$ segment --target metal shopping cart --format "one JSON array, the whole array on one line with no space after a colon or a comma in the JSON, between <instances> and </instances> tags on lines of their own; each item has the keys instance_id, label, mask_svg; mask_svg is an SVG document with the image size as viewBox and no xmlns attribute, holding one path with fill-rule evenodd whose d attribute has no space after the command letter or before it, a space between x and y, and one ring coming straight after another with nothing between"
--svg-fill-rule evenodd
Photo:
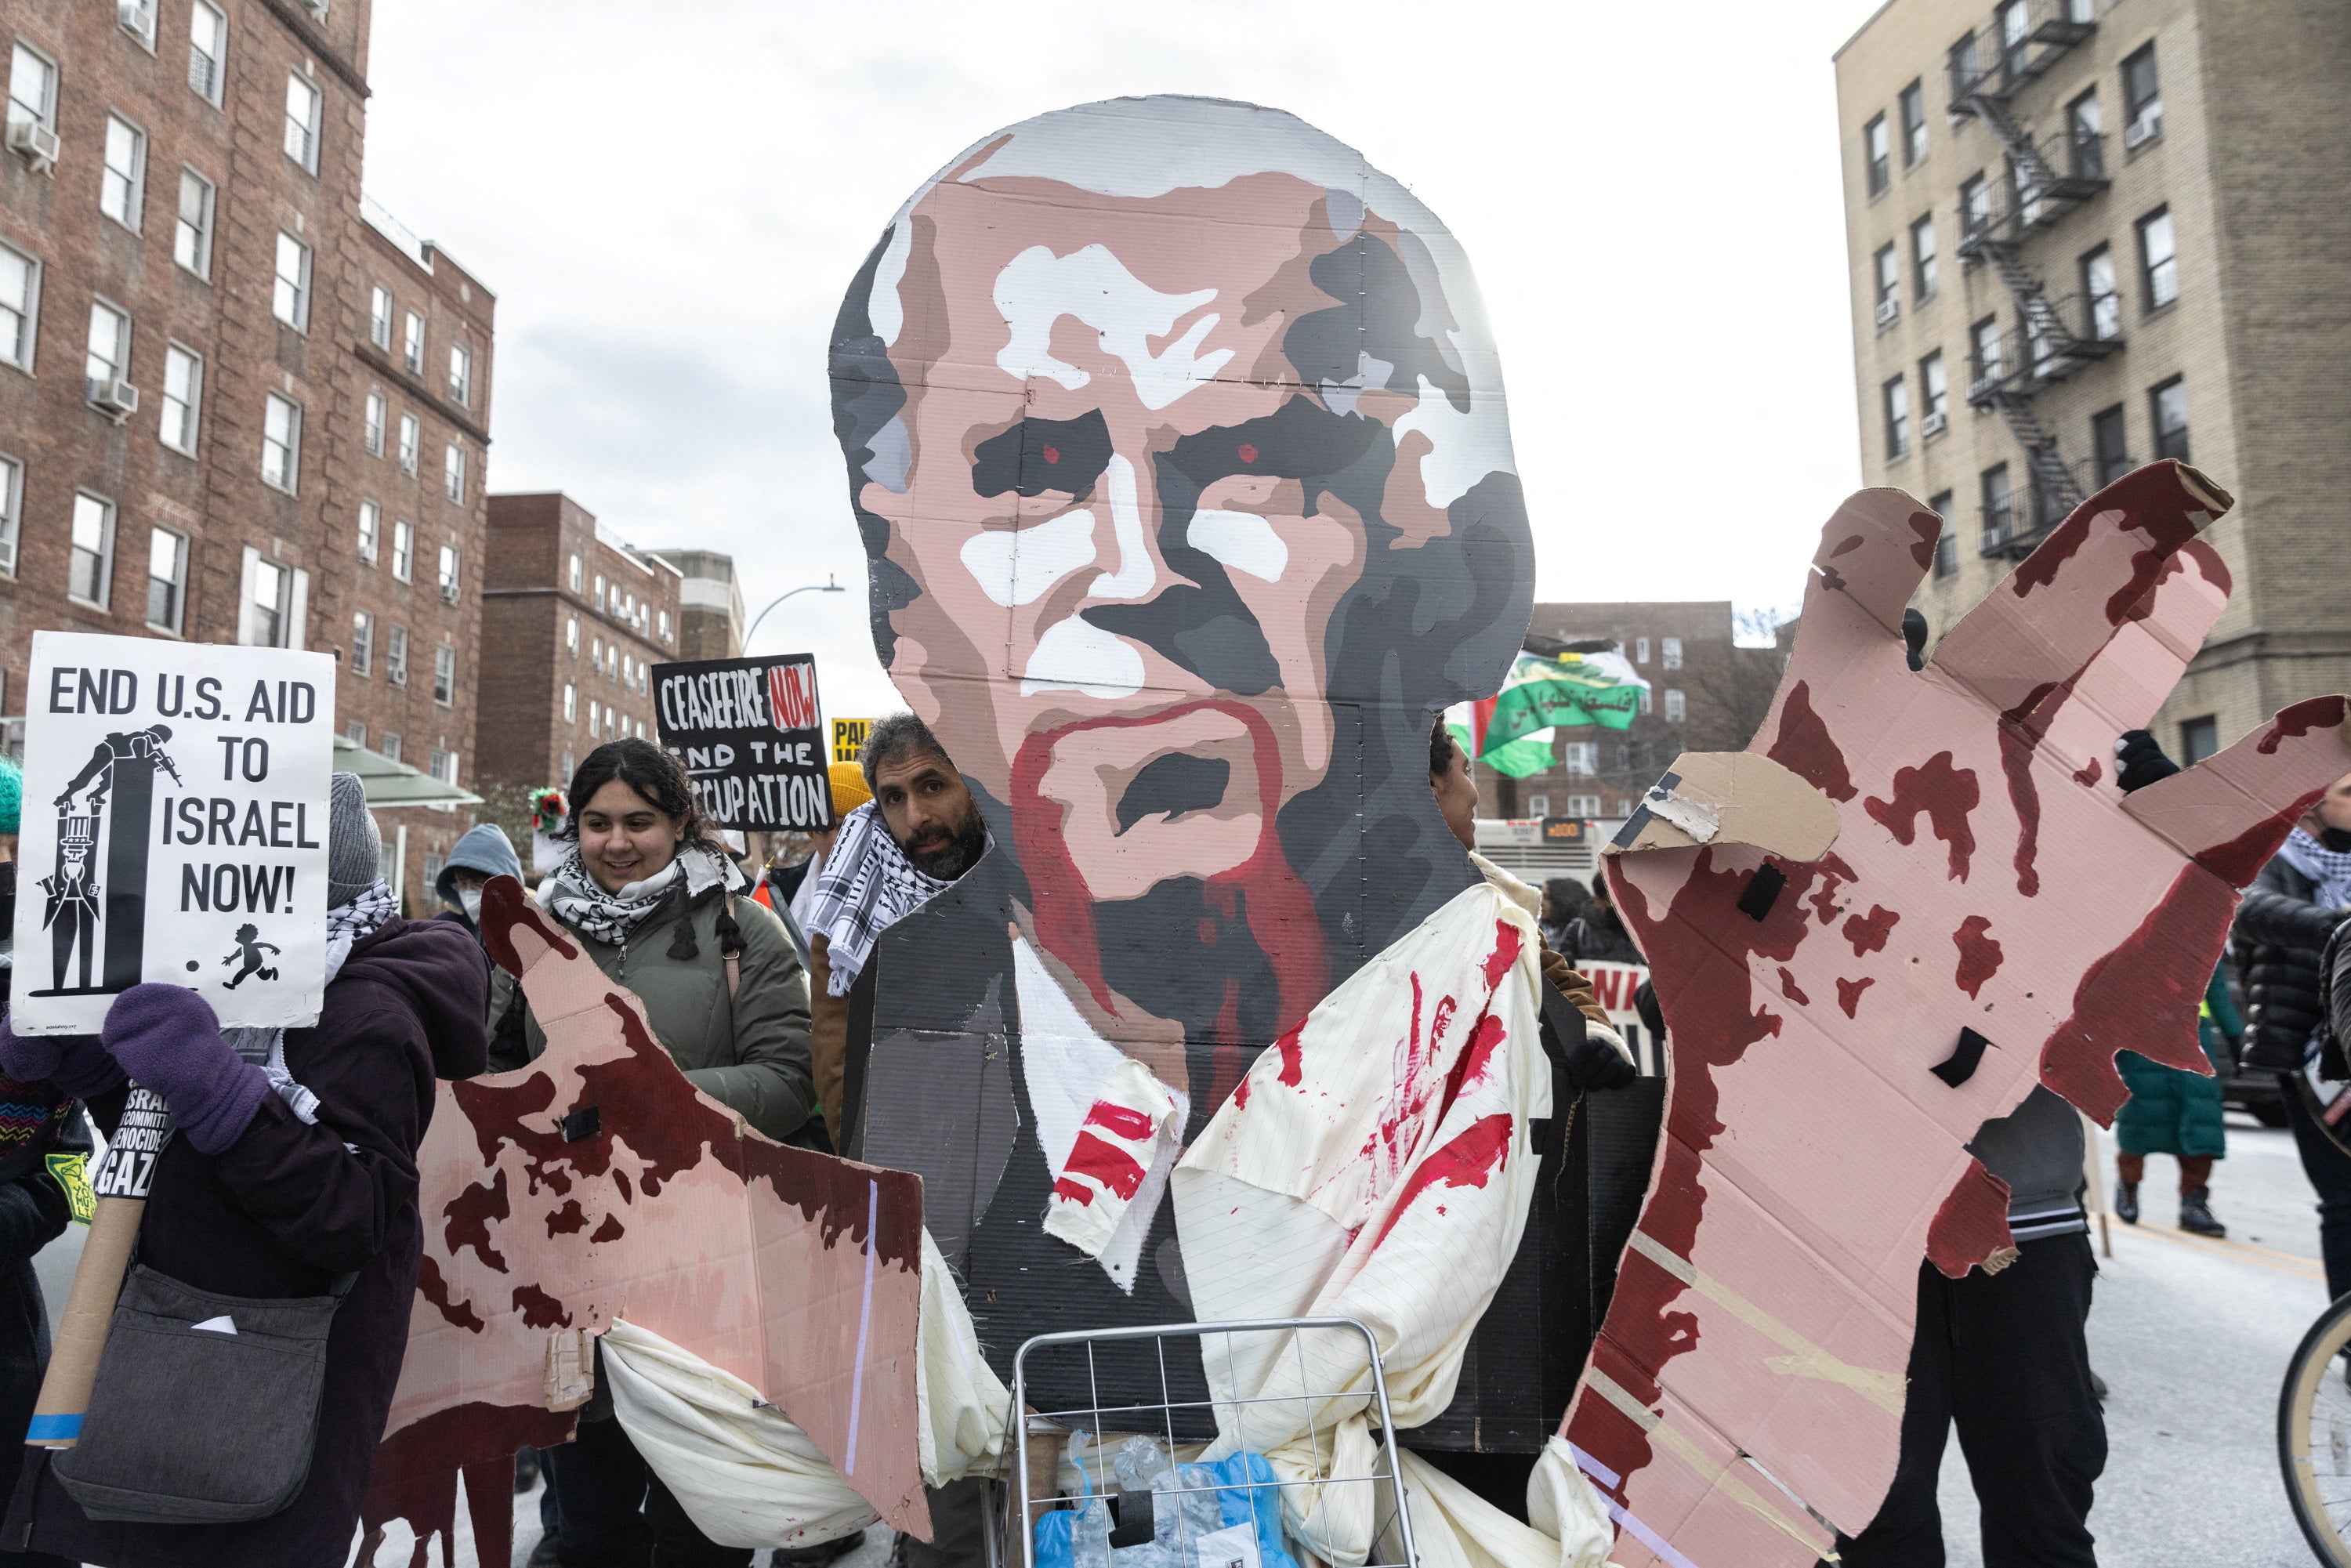
<instances>
[{"instance_id":1,"label":"metal shopping cart","mask_svg":"<svg viewBox=\"0 0 2351 1568\"><path fill-rule=\"evenodd\" d=\"M1341 1316L1133 1327L1039 1335L1023 1343L1014 1358L1011 1416L1012 1488L992 1541L996 1563L1029 1568L1293 1568L1301 1561L1281 1523L1283 1492L1311 1488L1304 1516L1311 1527L1337 1501L1373 1510L1372 1552L1365 1568L1418 1568L1408 1511L1405 1508L1386 1386L1376 1343L1364 1324ZM1310 1336L1359 1335L1370 1372L1366 1417L1376 1424L1374 1468L1364 1475L1322 1473L1335 1461L1336 1436L1327 1402L1364 1399L1364 1388L1316 1388L1308 1347ZM1271 1353L1295 1356L1296 1385L1266 1396L1178 1402L1170 1394L1165 1342L1196 1338L1204 1365L1222 1365L1227 1390L1242 1387L1238 1370ZM1159 1371L1157 1399L1100 1385L1095 1348L1108 1342L1155 1341ZM1089 1402L1077 1408L1028 1411L1030 1361L1081 1357ZM1305 1433L1315 1458L1316 1479L1281 1482L1250 1438L1251 1422L1267 1437ZM1178 1411L1214 1416L1236 1450L1207 1465L1197 1461L1202 1445L1178 1442ZM1290 1335L1288 1347L1261 1336Z\"/></svg>"}]
</instances>

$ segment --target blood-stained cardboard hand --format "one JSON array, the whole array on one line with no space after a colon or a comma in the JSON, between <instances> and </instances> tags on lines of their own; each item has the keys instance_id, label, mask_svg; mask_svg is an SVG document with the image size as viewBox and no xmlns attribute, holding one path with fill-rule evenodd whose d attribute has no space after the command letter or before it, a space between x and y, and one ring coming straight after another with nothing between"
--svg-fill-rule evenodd
<instances>
[{"instance_id":1,"label":"blood-stained cardboard hand","mask_svg":"<svg viewBox=\"0 0 2351 1568\"><path fill-rule=\"evenodd\" d=\"M1649 958L1674 1049L1667 1137L1598 1343L1562 1429L1619 1514L1618 1563L1810 1563L1830 1542L1814 1514L1851 1534L1873 1518L1895 1468L1920 1258L1951 1275L2007 1260L2006 1189L1969 1151L1980 1129L2043 1083L2104 1123L2126 1096L2112 1060L2119 1048L2203 1072L2195 1017L2238 896L2311 798L2351 768L2340 696L2299 703L2223 754L2125 799L2111 779L2116 737L2147 724L2227 601L2228 571L2198 533L2231 503L2197 471L2168 462L2134 472L2081 507L1913 672L1900 630L1905 603L1931 563L1942 519L1896 490L1859 493L1824 528L1795 646L1770 715L1750 747L1820 790L1839 815L1834 847L1811 862L1780 859L1727 831L1709 843L1619 854L1610 863L1618 904ZM1705 810L1673 813L1709 832Z\"/></svg>"}]
</instances>

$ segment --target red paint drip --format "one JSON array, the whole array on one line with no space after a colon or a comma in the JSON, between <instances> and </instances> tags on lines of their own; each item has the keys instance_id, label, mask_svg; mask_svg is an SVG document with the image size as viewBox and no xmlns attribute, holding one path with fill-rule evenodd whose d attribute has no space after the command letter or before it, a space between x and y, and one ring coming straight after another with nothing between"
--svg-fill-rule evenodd
<instances>
[{"instance_id":1,"label":"red paint drip","mask_svg":"<svg viewBox=\"0 0 2351 1568\"><path fill-rule=\"evenodd\" d=\"M603 1244L618 1240L626 1234L625 1228L615 1214L608 1213L589 1239L591 1244Z\"/></svg>"},{"instance_id":2,"label":"red paint drip","mask_svg":"<svg viewBox=\"0 0 2351 1568\"><path fill-rule=\"evenodd\" d=\"M2235 890L2201 865L2185 863L2162 898L2122 944L2093 963L2077 987L2071 1013L2044 1043L2041 1058L2041 1081L2105 1126L2128 1095L2113 1062L2117 1050L2130 1049L2159 1063L2210 1076L2212 1072L2198 1037L2198 1009L2224 942L2237 901Z\"/></svg>"},{"instance_id":3,"label":"red paint drip","mask_svg":"<svg viewBox=\"0 0 2351 1568\"><path fill-rule=\"evenodd\" d=\"M1924 812L1936 837L1949 846L1949 879L1965 882L1975 844L1969 819L1980 799L1976 772L1954 767L1953 753L1948 750L1933 756L1923 766L1900 768L1894 776L1892 800L1866 799L1864 809L1904 846L1914 842L1917 818Z\"/></svg>"},{"instance_id":4,"label":"red paint drip","mask_svg":"<svg viewBox=\"0 0 2351 1568\"><path fill-rule=\"evenodd\" d=\"M2299 818L2326 794L2326 786L2307 792L2288 807L2229 841L2198 854L2195 859L2231 886L2240 890L2249 885L2292 831Z\"/></svg>"},{"instance_id":5,"label":"red paint drip","mask_svg":"<svg viewBox=\"0 0 2351 1568\"><path fill-rule=\"evenodd\" d=\"M502 1273L508 1271L506 1260L490 1242L490 1223L510 1218L511 1209L507 1189L506 1170L499 1168L491 1185L471 1184L444 1206L444 1247L452 1256L470 1246L486 1267Z\"/></svg>"},{"instance_id":6,"label":"red paint drip","mask_svg":"<svg viewBox=\"0 0 2351 1568\"><path fill-rule=\"evenodd\" d=\"M1840 857L1831 853L1823 857L1816 864L1820 874L1819 884L1808 900L1820 924L1825 925L1833 924L1838 912L1837 893L1841 884L1857 882L1857 873Z\"/></svg>"},{"instance_id":7,"label":"red paint drip","mask_svg":"<svg viewBox=\"0 0 2351 1568\"><path fill-rule=\"evenodd\" d=\"M409 1521L418 1542L414 1566L420 1568L428 1542L436 1530L444 1543L454 1540L458 1478L464 1476L479 1562L505 1563L512 1556L512 1483L514 1454L523 1447L550 1448L569 1441L575 1427L576 1413L474 1402L436 1412L388 1436L376 1450L360 1513L361 1529L370 1535L395 1518Z\"/></svg>"},{"instance_id":8,"label":"red paint drip","mask_svg":"<svg viewBox=\"0 0 2351 1568\"><path fill-rule=\"evenodd\" d=\"M587 1219L580 1202L575 1198L568 1201L559 1208L547 1215L546 1223L548 1233L550 1239L559 1235L575 1233L586 1228Z\"/></svg>"},{"instance_id":9,"label":"red paint drip","mask_svg":"<svg viewBox=\"0 0 2351 1568\"><path fill-rule=\"evenodd\" d=\"M1885 949L1892 928L1901 918L1899 915L1874 904L1866 915L1855 915L1845 922L1842 933L1853 946L1856 957Z\"/></svg>"},{"instance_id":10,"label":"red paint drip","mask_svg":"<svg viewBox=\"0 0 2351 1568\"><path fill-rule=\"evenodd\" d=\"M1840 1009L1849 1019L1855 1018L1859 1001L1863 993L1875 983L1874 977L1864 977L1856 980L1839 977L1834 982Z\"/></svg>"},{"instance_id":11,"label":"red paint drip","mask_svg":"<svg viewBox=\"0 0 2351 1568\"><path fill-rule=\"evenodd\" d=\"M2076 770L2073 777L2076 784L2085 787L2092 787L2098 783L2103 776L2101 760L2094 757L2083 768Z\"/></svg>"},{"instance_id":12,"label":"red paint drip","mask_svg":"<svg viewBox=\"0 0 2351 1568\"><path fill-rule=\"evenodd\" d=\"M1839 801L1850 801L1856 794L1845 759L1824 722L1811 706L1808 683L1800 680L1792 686L1781 715L1778 733L1767 755Z\"/></svg>"},{"instance_id":13,"label":"red paint drip","mask_svg":"<svg viewBox=\"0 0 2351 1568\"><path fill-rule=\"evenodd\" d=\"M1093 1197L1093 1188L1064 1176L1057 1179L1052 1189L1054 1197L1068 1199L1084 1207L1090 1207Z\"/></svg>"},{"instance_id":14,"label":"red paint drip","mask_svg":"<svg viewBox=\"0 0 2351 1568\"><path fill-rule=\"evenodd\" d=\"M1245 1074L1240 1079L1232 1093L1233 1102L1237 1108L1245 1109L1249 1103L1249 1080Z\"/></svg>"},{"instance_id":15,"label":"red paint drip","mask_svg":"<svg viewBox=\"0 0 2351 1568\"><path fill-rule=\"evenodd\" d=\"M1484 960L1481 970L1489 993L1499 986L1502 978L1516 962L1523 946L1521 934L1516 926L1506 921L1497 920L1496 925L1496 940L1494 948ZM1416 976L1416 998L1418 995L1417 979Z\"/></svg>"},{"instance_id":16,"label":"red paint drip","mask_svg":"<svg viewBox=\"0 0 2351 1568\"><path fill-rule=\"evenodd\" d=\"M2290 706L2274 716L2272 725L2256 747L2260 755L2274 755L2283 740L2302 737L2319 728L2340 727L2345 722L2347 700L2340 695L2311 698Z\"/></svg>"},{"instance_id":17,"label":"red paint drip","mask_svg":"<svg viewBox=\"0 0 2351 1568\"><path fill-rule=\"evenodd\" d=\"M1238 456L1244 464L1253 464L1258 461L1259 454L1258 448L1253 444L1244 443L1238 447Z\"/></svg>"},{"instance_id":18,"label":"red paint drip","mask_svg":"<svg viewBox=\"0 0 2351 1568\"><path fill-rule=\"evenodd\" d=\"M1438 1112L1438 1120L1453 1106L1463 1090L1482 1082L1494 1053L1506 1039L1506 1030L1500 1019L1489 1012L1477 1020L1462 1051L1448 1073Z\"/></svg>"},{"instance_id":19,"label":"red paint drip","mask_svg":"<svg viewBox=\"0 0 2351 1568\"><path fill-rule=\"evenodd\" d=\"M2108 601L2108 621L2119 624L2133 603L2151 586L2164 559L2195 539L2197 530L2185 514L2203 511L2203 504L2189 494L2178 477L2177 465L2167 462L2135 471L2078 506L2011 576L2011 591L2020 598L2057 580L2061 568L2088 543L2095 522L2118 510L2123 515L2114 528L2147 534L2152 548L2135 555L2131 580Z\"/></svg>"},{"instance_id":20,"label":"red paint drip","mask_svg":"<svg viewBox=\"0 0 2351 1568\"><path fill-rule=\"evenodd\" d=\"M1511 1133L1512 1118L1506 1113L1479 1118L1446 1144L1426 1155L1416 1166L1374 1241L1376 1248L1421 1192L1437 1186L1453 1188L1483 1187L1491 1174L1505 1167Z\"/></svg>"},{"instance_id":21,"label":"red paint drip","mask_svg":"<svg viewBox=\"0 0 2351 1568\"><path fill-rule=\"evenodd\" d=\"M1122 1198L1132 1199L1144 1179L1144 1170L1132 1154L1088 1132L1081 1131L1064 1167L1064 1174L1089 1176Z\"/></svg>"},{"instance_id":22,"label":"red paint drip","mask_svg":"<svg viewBox=\"0 0 2351 1568\"><path fill-rule=\"evenodd\" d=\"M1863 546L1865 541L1865 535L1856 533L1847 537L1828 552L1828 559L1833 559L1840 558Z\"/></svg>"},{"instance_id":23,"label":"red paint drip","mask_svg":"<svg viewBox=\"0 0 2351 1568\"><path fill-rule=\"evenodd\" d=\"M1977 1160L1970 1160L1969 1167L1940 1205L1928 1234L1928 1258L1948 1278L1959 1279L1998 1249L2013 1243L2006 1218L2011 1189Z\"/></svg>"},{"instance_id":24,"label":"red paint drip","mask_svg":"<svg viewBox=\"0 0 2351 1568\"><path fill-rule=\"evenodd\" d=\"M1791 970L1782 965L1777 971L1781 982L1782 996L1801 1006L1809 1006L1809 998L1799 987Z\"/></svg>"},{"instance_id":25,"label":"red paint drip","mask_svg":"<svg viewBox=\"0 0 2351 1568\"><path fill-rule=\"evenodd\" d=\"M1299 1087L1302 1078L1302 1051L1301 1038L1304 1025L1302 1021L1278 1038L1274 1043L1281 1062L1277 1082L1288 1086Z\"/></svg>"},{"instance_id":26,"label":"red paint drip","mask_svg":"<svg viewBox=\"0 0 2351 1568\"><path fill-rule=\"evenodd\" d=\"M1139 1141L1150 1135L1153 1129L1153 1119L1143 1112L1105 1101L1097 1101L1092 1106L1085 1120L1086 1124L1100 1126L1120 1137L1132 1141Z\"/></svg>"},{"instance_id":27,"label":"red paint drip","mask_svg":"<svg viewBox=\"0 0 2351 1568\"><path fill-rule=\"evenodd\" d=\"M521 1315L527 1327L540 1329L571 1325L571 1315L563 1309L562 1303L536 1284L524 1284L515 1288L512 1293L513 1310Z\"/></svg>"},{"instance_id":28,"label":"red paint drip","mask_svg":"<svg viewBox=\"0 0 2351 1568\"><path fill-rule=\"evenodd\" d=\"M1051 444L1044 444L1040 450L1044 462L1050 465L1057 465L1061 459L1061 454L1058 448Z\"/></svg>"},{"instance_id":29,"label":"red paint drip","mask_svg":"<svg viewBox=\"0 0 2351 1568\"><path fill-rule=\"evenodd\" d=\"M418 1284L419 1291L450 1325L477 1333L484 1332L487 1325L475 1311L470 1301L456 1302L434 1257L427 1253L421 1257Z\"/></svg>"},{"instance_id":30,"label":"red paint drip","mask_svg":"<svg viewBox=\"0 0 2351 1568\"><path fill-rule=\"evenodd\" d=\"M2219 588L2224 595L2233 591L2232 576L2217 550L2200 537L2180 546L2180 555L2196 562L2207 580Z\"/></svg>"},{"instance_id":31,"label":"red paint drip","mask_svg":"<svg viewBox=\"0 0 2351 1568\"><path fill-rule=\"evenodd\" d=\"M1952 936L1960 955L1954 981L1972 999L1977 998L1981 987L1996 973L2004 959L2001 945L1988 936L1991 921L1981 915L1968 915Z\"/></svg>"},{"instance_id":32,"label":"red paint drip","mask_svg":"<svg viewBox=\"0 0 2351 1568\"><path fill-rule=\"evenodd\" d=\"M1943 526L1941 518L1933 513L1915 513L1907 520L1914 534L1914 540L1909 551L1917 569L1923 572L1931 567Z\"/></svg>"},{"instance_id":33,"label":"red paint drip","mask_svg":"<svg viewBox=\"0 0 2351 1568\"><path fill-rule=\"evenodd\" d=\"M2015 707L2002 714L1997 730L2003 771L2018 822L2019 839L2012 861L2019 892L2026 897L2038 896L2039 881L2035 863L2041 815L2038 788L2031 768L2032 755L2085 672L2079 669L2064 680L2037 686Z\"/></svg>"}]
</instances>

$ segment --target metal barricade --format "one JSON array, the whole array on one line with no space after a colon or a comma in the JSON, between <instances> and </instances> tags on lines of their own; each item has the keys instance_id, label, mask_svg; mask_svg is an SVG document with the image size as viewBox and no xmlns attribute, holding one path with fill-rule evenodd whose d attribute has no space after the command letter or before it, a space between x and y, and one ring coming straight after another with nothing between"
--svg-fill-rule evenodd
<instances>
[{"instance_id":1,"label":"metal barricade","mask_svg":"<svg viewBox=\"0 0 2351 1568\"><path fill-rule=\"evenodd\" d=\"M1055 1511L1069 1511L1071 1568L1116 1568L1113 1552L1156 1542L1173 1549L1176 1568L1268 1568L1281 1547L1280 1499L1290 1489L1320 1488L1306 1516L1310 1525L1329 1504L1331 1488L1367 1488L1375 1519L1365 1568L1418 1568L1377 1343L1364 1323L1346 1317L1307 1317L1144 1326L1039 1335L1025 1342L1015 1355L1010 1411L1011 1491L998 1528L1019 1534L1018 1553L992 1527L990 1563L1037 1568L1038 1523ZM1361 1396L1360 1389L1316 1389L1308 1373L1306 1335L1329 1333L1360 1335L1370 1371L1369 1418L1376 1423L1381 1469L1359 1476L1322 1473L1334 1459L1334 1431L1313 1413L1323 1401ZM1205 1367L1220 1348L1230 1387L1237 1387L1234 1339L1251 1334L1290 1334L1299 1373L1296 1390L1258 1397L1176 1402L1169 1393L1165 1341L1196 1337ZM1284 1482L1276 1478L1249 1437L1250 1406L1301 1405L1315 1465L1314 1479ZM1091 1403L1074 1409L1028 1411L1028 1368L1031 1356L1083 1352ZM1102 1388L1095 1375L1093 1347L1107 1341L1157 1341L1158 1398L1125 1398L1125 1390ZM1230 1478L1208 1474L1207 1467L1180 1461L1176 1433L1179 1409L1226 1415L1219 1426L1240 1455L1225 1460ZM1081 1467L1082 1495L1062 1496L1050 1479L1039 1496L1029 1438L1048 1436L1060 1448L1079 1433L1090 1443L1093 1464ZM1137 1437L1162 1445L1169 1464L1149 1491L1113 1490L1110 1475L1115 1445ZM1213 1502L1218 1528L1207 1530L1205 1514ZM1264 1523L1270 1516L1277 1540L1264 1539ZM1382 1483L1387 1483L1385 1514L1379 1513ZM1272 1430L1270 1412L1260 1416L1260 1430ZM1087 1538L1100 1531L1102 1550Z\"/></svg>"}]
</instances>

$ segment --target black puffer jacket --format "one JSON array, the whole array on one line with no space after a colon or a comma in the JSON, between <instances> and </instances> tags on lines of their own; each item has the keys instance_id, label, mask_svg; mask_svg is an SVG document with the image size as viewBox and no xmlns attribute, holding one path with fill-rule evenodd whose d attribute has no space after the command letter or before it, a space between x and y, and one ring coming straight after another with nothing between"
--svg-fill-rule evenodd
<instances>
[{"instance_id":1,"label":"black puffer jacket","mask_svg":"<svg viewBox=\"0 0 2351 1568\"><path fill-rule=\"evenodd\" d=\"M2335 926L2345 919L2345 911L2323 908L2314 902L2314 883L2280 855L2268 862L2244 895L2231 931L2233 954L2247 994L2245 1061L2248 1066L2290 1071L2301 1068L2305 1046L2326 1011L2321 983L2321 956Z\"/></svg>"}]
</instances>

